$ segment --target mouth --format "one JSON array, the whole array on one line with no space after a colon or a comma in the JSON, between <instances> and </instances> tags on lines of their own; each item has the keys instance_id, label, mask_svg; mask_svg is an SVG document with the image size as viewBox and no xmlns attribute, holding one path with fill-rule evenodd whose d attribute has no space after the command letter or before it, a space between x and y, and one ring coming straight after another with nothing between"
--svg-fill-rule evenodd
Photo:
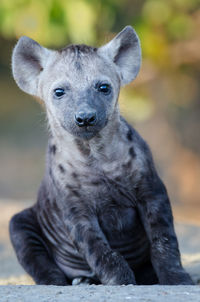
<instances>
[{"instance_id":1,"label":"mouth","mask_svg":"<svg viewBox=\"0 0 200 302\"><path fill-rule=\"evenodd\" d=\"M88 140L94 137L99 131L100 130L93 126L74 127L70 129L69 129L63 124L61 124L62 128L66 131L71 133L73 136L87 140Z\"/></svg>"},{"instance_id":2,"label":"mouth","mask_svg":"<svg viewBox=\"0 0 200 302\"><path fill-rule=\"evenodd\" d=\"M83 139L88 140L94 137L97 133L91 132L92 131L88 132L90 131L86 131L81 133L80 132L76 134L76 136Z\"/></svg>"}]
</instances>

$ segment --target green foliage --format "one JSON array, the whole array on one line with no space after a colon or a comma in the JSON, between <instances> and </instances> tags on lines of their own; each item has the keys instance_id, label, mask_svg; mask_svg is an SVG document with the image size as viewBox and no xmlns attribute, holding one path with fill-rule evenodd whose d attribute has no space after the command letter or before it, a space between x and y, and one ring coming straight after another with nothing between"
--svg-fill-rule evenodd
<instances>
[{"instance_id":1,"label":"green foliage","mask_svg":"<svg viewBox=\"0 0 200 302\"><path fill-rule=\"evenodd\" d=\"M194 25L192 13L200 4L200 0L141 0L140 2L127 0L122 1L118 0L45 0L0 0L0 34L7 38L17 38L22 35L26 35L31 37L48 46L49 45L61 46L67 42L72 42L95 43L104 36L106 32L118 30L129 23L139 28L144 35L143 40L149 40L153 37L156 49L160 44L163 52L163 48L167 41L186 38L192 34ZM155 54L144 42L145 48L145 54L155 56Z\"/></svg>"},{"instance_id":2,"label":"green foliage","mask_svg":"<svg viewBox=\"0 0 200 302\"><path fill-rule=\"evenodd\" d=\"M93 5L87 1L81 0L74 1L72 0L19 0L2 0L0 3L0 17L1 15L0 31L3 36L7 38L17 38L22 35L26 35L31 37L46 45L61 45L68 40L75 42L79 40L83 40L90 43L95 40L95 23L96 19L95 12Z\"/></svg>"}]
</instances>

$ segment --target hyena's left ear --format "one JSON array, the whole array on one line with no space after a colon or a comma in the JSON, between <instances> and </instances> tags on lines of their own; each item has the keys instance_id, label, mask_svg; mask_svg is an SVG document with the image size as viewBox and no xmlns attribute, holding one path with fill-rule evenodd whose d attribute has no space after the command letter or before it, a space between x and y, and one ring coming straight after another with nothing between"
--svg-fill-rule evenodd
<instances>
[{"instance_id":1,"label":"hyena's left ear","mask_svg":"<svg viewBox=\"0 0 200 302\"><path fill-rule=\"evenodd\" d=\"M19 39L13 51L12 60L12 69L14 78L19 87L24 91L32 95L38 96L38 91L37 91L39 79L41 73L45 67L46 62L50 55L52 51L49 50L43 47L35 41L25 36L24 36Z\"/></svg>"},{"instance_id":2,"label":"hyena's left ear","mask_svg":"<svg viewBox=\"0 0 200 302\"><path fill-rule=\"evenodd\" d=\"M141 63L141 51L140 42L138 37L134 29L130 26L126 26L117 36L108 43L97 50L102 56L106 57L110 60L116 64L117 70L121 80L121 84L124 85L130 82L135 79L139 71Z\"/></svg>"}]
</instances>

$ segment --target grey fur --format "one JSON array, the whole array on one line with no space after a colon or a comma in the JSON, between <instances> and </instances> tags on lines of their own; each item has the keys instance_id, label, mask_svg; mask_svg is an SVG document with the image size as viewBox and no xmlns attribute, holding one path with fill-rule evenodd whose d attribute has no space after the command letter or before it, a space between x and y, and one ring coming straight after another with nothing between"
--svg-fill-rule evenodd
<instances>
[{"instance_id":1,"label":"grey fur","mask_svg":"<svg viewBox=\"0 0 200 302\"><path fill-rule=\"evenodd\" d=\"M171 209L166 190L155 169L150 151L146 143L134 129L120 116L117 102L120 86L133 80L139 71L141 56L139 40L134 30L129 25L108 44L98 49L82 45L73 45L59 51L46 50L31 39L25 37L20 39L13 53L13 76L21 89L42 99L46 109L51 133L47 155L46 172L39 191L37 202L33 207L15 215L10 222L10 234L19 262L38 284L52 284L61 285L79 282L110 284L192 284L190 277L182 268L176 236L174 230ZM96 113L97 119L93 126L79 127L75 122L74 117L80 110L86 114L92 110ZM58 87L62 96L55 94Z\"/></svg>"}]
</instances>

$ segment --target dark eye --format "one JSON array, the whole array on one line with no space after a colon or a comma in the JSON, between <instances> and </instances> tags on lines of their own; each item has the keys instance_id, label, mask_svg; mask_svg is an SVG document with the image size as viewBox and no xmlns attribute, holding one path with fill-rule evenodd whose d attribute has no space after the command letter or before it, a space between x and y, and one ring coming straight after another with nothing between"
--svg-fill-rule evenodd
<instances>
[{"instance_id":1,"label":"dark eye","mask_svg":"<svg viewBox=\"0 0 200 302\"><path fill-rule=\"evenodd\" d=\"M111 90L111 86L110 85L105 83L106 84L102 84L98 85L98 91L108 95L109 93L110 95Z\"/></svg>"},{"instance_id":2,"label":"dark eye","mask_svg":"<svg viewBox=\"0 0 200 302\"><path fill-rule=\"evenodd\" d=\"M56 88L54 91L54 95L58 98L61 98L65 93L64 89L60 88Z\"/></svg>"}]
</instances>

